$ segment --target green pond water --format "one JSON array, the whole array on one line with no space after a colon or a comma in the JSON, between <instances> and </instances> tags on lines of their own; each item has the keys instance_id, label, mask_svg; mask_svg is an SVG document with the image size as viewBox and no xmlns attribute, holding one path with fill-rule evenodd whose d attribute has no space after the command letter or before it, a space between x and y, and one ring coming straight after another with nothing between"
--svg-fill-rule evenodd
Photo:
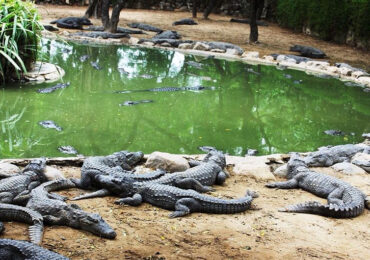
<instances>
[{"instance_id":1,"label":"green pond water","mask_svg":"<svg viewBox=\"0 0 370 260\"><path fill-rule=\"evenodd\" d=\"M47 94L39 94L37 90L55 85L55 83L32 85L9 85L0 90L0 158L52 156L64 156L56 147L70 145L84 155L104 155L123 149L148 153L158 150L173 153L199 153L196 147L209 144L233 155L244 155L247 148L257 149L262 154L296 151L311 151L321 146L361 142L361 133L370 132L370 93L363 92L361 88L347 86L337 79L325 79L307 75L302 72L290 70L279 70L274 67L249 65L244 63L213 59L202 60L198 57L169 51L134 48L126 46L96 46L43 40L42 59L62 67L66 72L62 82L71 82L70 87ZM140 92L120 94L114 92L126 90L140 90L163 87L199 86L214 86L214 90L166 92ZM37 123L43 120L53 120L64 129L60 132L42 127ZM336 129L344 131L346 136L330 136L323 133L327 129ZM120 106L124 101L153 100L153 102L130 106ZM197 61L203 64L201 69L189 65L187 61ZM97 62L103 69L98 71L90 65L91 60ZM80 57L87 54L91 58L85 62L81 62Z\"/></svg>"}]
</instances>

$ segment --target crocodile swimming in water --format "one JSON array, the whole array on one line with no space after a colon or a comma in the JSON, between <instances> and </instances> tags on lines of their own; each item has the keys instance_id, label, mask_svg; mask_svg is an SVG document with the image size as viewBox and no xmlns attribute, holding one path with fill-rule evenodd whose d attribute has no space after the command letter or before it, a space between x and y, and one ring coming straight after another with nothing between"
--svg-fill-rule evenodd
<instances>
[{"instance_id":1,"label":"crocodile swimming in water","mask_svg":"<svg viewBox=\"0 0 370 260\"><path fill-rule=\"evenodd\" d=\"M209 90L213 90L217 87L211 86L212 87L204 86L195 86L193 87L169 87L157 88L138 90L132 90L116 91L115 93L125 94L125 93L144 92L166 92L185 91L194 91Z\"/></svg>"},{"instance_id":2,"label":"crocodile swimming in water","mask_svg":"<svg viewBox=\"0 0 370 260\"><path fill-rule=\"evenodd\" d=\"M289 206L279 211L286 212L308 213L337 218L352 218L358 216L364 211L365 206L369 203L365 204L366 195L358 189L343 181L334 177L316 172L310 170L303 159L300 158L298 154L293 154L288 163L288 168L287 175L288 181L271 183L267 184L266 187L271 188L289 189L300 188L316 195L327 199L328 204L324 205L316 201L311 201L300 204Z\"/></svg>"},{"instance_id":3,"label":"crocodile swimming in water","mask_svg":"<svg viewBox=\"0 0 370 260\"><path fill-rule=\"evenodd\" d=\"M140 100L136 101L126 101L118 105L121 106L130 106L146 103L152 103L155 101L151 100Z\"/></svg>"},{"instance_id":4,"label":"crocodile swimming in water","mask_svg":"<svg viewBox=\"0 0 370 260\"><path fill-rule=\"evenodd\" d=\"M51 120L46 120L38 122L38 124L45 128L54 129L58 131L62 131L62 128L53 121Z\"/></svg>"},{"instance_id":5,"label":"crocodile swimming in water","mask_svg":"<svg viewBox=\"0 0 370 260\"><path fill-rule=\"evenodd\" d=\"M112 239L116 237L115 231L104 221L100 215L83 211L77 204L68 204L64 202L65 198L59 195L48 192L77 187L70 179L60 179L58 180L50 181L43 184L32 190L30 198L26 206L31 209L41 214L45 224L52 225L61 225L83 230L90 232L100 237Z\"/></svg>"},{"instance_id":6,"label":"crocodile swimming in water","mask_svg":"<svg viewBox=\"0 0 370 260\"><path fill-rule=\"evenodd\" d=\"M26 241L15 240L7 239L0 239L0 259L13 260L68 260L68 258L56 253Z\"/></svg>"},{"instance_id":7,"label":"crocodile swimming in water","mask_svg":"<svg viewBox=\"0 0 370 260\"><path fill-rule=\"evenodd\" d=\"M38 89L37 92L43 94L48 94L53 92L57 90L57 89L61 89L66 88L69 86L70 86L70 82L66 82L68 83L59 83L51 87L42 89Z\"/></svg>"}]
</instances>

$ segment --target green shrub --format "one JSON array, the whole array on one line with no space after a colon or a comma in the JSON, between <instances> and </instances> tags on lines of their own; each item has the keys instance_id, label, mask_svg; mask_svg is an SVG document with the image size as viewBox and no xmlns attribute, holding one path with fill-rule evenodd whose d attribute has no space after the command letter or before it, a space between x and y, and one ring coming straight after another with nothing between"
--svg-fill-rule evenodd
<instances>
[{"instance_id":1,"label":"green shrub","mask_svg":"<svg viewBox=\"0 0 370 260\"><path fill-rule=\"evenodd\" d=\"M0 0L0 84L4 82L15 75L19 78L22 73L27 71L31 64L37 58L38 45L40 38L40 33L42 29L42 25L38 22L39 18L34 5L30 1L12 0Z\"/></svg>"},{"instance_id":2,"label":"green shrub","mask_svg":"<svg viewBox=\"0 0 370 260\"><path fill-rule=\"evenodd\" d=\"M370 0L278 0L277 9L277 19L280 24L286 27L293 29L297 31L301 31L303 27L307 26L314 32L318 34L320 38L327 40L333 40L341 42L345 41L348 31L351 30L355 33L355 38L362 40L370 40Z\"/></svg>"}]
</instances>

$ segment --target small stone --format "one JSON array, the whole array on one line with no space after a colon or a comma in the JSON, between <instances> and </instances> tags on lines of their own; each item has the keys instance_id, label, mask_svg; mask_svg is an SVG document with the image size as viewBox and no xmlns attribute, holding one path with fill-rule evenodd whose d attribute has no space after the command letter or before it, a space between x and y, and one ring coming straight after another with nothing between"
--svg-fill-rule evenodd
<instances>
[{"instance_id":1,"label":"small stone","mask_svg":"<svg viewBox=\"0 0 370 260\"><path fill-rule=\"evenodd\" d=\"M61 179L65 179L65 177L61 171L57 169L50 166L46 166L45 169L45 175L48 181L56 180Z\"/></svg>"},{"instance_id":2,"label":"small stone","mask_svg":"<svg viewBox=\"0 0 370 260\"><path fill-rule=\"evenodd\" d=\"M356 80L361 84L368 86L370 86L370 77L361 77Z\"/></svg>"},{"instance_id":3,"label":"small stone","mask_svg":"<svg viewBox=\"0 0 370 260\"><path fill-rule=\"evenodd\" d=\"M358 78L363 75L366 74L365 72L357 70L357 71L352 72L351 76L355 78Z\"/></svg>"},{"instance_id":4,"label":"small stone","mask_svg":"<svg viewBox=\"0 0 370 260\"><path fill-rule=\"evenodd\" d=\"M179 44L178 48L181 49L192 49L193 44L189 43L181 43L183 44Z\"/></svg>"},{"instance_id":5,"label":"small stone","mask_svg":"<svg viewBox=\"0 0 370 260\"><path fill-rule=\"evenodd\" d=\"M350 175L365 174L366 172L361 168L351 163L345 162L341 162L343 163L338 163L331 166L333 169L346 175Z\"/></svg>"},{"instance_id":6,"label":"small stone","mask_svg":"<svg viewBox=\"0 0 370 260\"><path fill-rule=\"evenodd\" d=\"M331 65L327 62L323 61L309 61L305 64L307 64L307 66L312 67L319 69L327 70L326 69Z\"/></svg>"},{"instance_id":7,"label":"small stone","mask_svg":"<svg viewBox=\"0 0 370 260\"><path fill-rule=\"evenodd\" d=\"M239 55L239 54L238 50L229 48L226 50L226 54L231 55Z\"/></svg>"},{"instance_id":8,"label":"small stone","mask_svg":"<svg viewBox=\"0 0 370 260\"><path fill-rule=\"evenodd\" d=\"M225 53L226 51L227 50L219 49L212 49L209 51L217 53Z\"/></svg>"},{"instance_id":9,"label":"small stone","mask_svg":"<svg viewBox=\"0 0 370 260\"><path fill-rule=\"evenodd\" d=\"M266 55L262 58L264 59L268 61L274 62L272 61L274 61L274 57L269 55Z\"/></svg>"},{"instance_id":10,"label":"small stone","mask_svg":"<svg viewBox=\"0 0 370 260\"><path fill-rule=\"evenodd\" d=\"M129 44L133 45L137 45L139 41L139 38L133 37L132 36L129 40Z\"/></svg>"},{"instance_id":11,"label":"small stone","mask_svg":"<svg viewBox=\"0 0 370 260\"><path fill-rule=\"evenodd\" d=\"M198 50L207 51L210 49L210 46L204 43L200 42L196 42L193 48L194 50Z\"/></svg>"},{"instance_id":12,"label":"small stone","mask_svg":"<svg viewBox=\"0 0 370 260\"><path fill-rule=\"evenodd\" d=\"M242 56L242 57L251 59L255 59L259 58L259 52L253 51L251 52L244 52Z\"/></svg>"},{"instance_id":13,"label":"small stone","mask_svg":"<svg viewBox=\"0 0 370 260\"><path fill-rule=\"evenodd\" d=\"M352 70L346 67L340 67L339 69L338 67L338 72L342 75L347 76L351 76L352 72Z\"/></svg>"},{"instance_id":14,"label":"small stone","mask_svg":"<svg viewBox=\"0 0 370 260\"><path fill-rule=\"evenodd\" d=\"M149 47L154 46L154 43L149 41L148 41L144 42L141 44L145 46L151 46Z\"/></svg>"},{"instance_id":15,"label":"small stone","mask_svg":"<svg viewBox=\"0 0 370 260\"><path fill-rule=\"evenodd\" d=\"M370 133L363 133L362 136L362 138L366 139L370 139Z\"/></svg>"},{"instance_id":16,"label":"small stone","mask_svg":"<svg viewBox=\"0 0 370 260\"><path fill-rule=\"evenodd\" d=\"M285 177L287 174L287 164L285 164L279 167L274 171L274 175L276 176Z\"/></svg>"},{"instance_id":17,"label":"small stone","mask_svg":"<svg viewBox=\"0 0 370 260\"><path fill-rule=\"evenodd\" d=\"M170 43L166 42L165 42L160 45L163 47L172 47Z\"/></svg>"},{"instance_id":18,"label":"small stone","mask_svg":"<svg viewBox=\"0 0 370 260\"><path fill-rule=\"evenodd\" d=\"M150 154L145 165L146 167L156 169L162 169L169 172L173 172L184 171L190 168L188 161L180 155L175 155L167 153L159 152L152 152L154 153Z\"/></svg>"},{"instance_id":19,"label":"small stone","mask_svg":"<svg viewBox=\"0 0 370 260\"><path fill-rule=\"evenodd\" d=\"M7 175L14 175L20 173L20 171L19 167L16 166L12 164L8 163L0 163L0 174Z\"/></svg>"},{"instance_id":20,"label":"small stone","mask_svg":"<svg viewBox=\"0 0 370 260\"><path fill-rule=\"evenodd\" d=\"M334 66L329 66L325 69L329 72L332 73L338 73L338 67Z\"/></svg>"}]
</instances>

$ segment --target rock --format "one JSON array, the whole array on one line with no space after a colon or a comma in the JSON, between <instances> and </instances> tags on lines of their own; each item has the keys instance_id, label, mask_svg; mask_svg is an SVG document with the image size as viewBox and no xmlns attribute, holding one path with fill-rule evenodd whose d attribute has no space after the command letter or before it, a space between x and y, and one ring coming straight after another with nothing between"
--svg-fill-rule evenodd
<instances>
[{"instance_id":1,"label":"rock","mask_svg":"<svg viewBox=\"0 0 370 260\"><path fill-rule=\"evenodd\" d=\"M166 42L159 44L163 47L172 47L170 43Z\"/></svg>"},{"instance_id":2,"label":"rock","mask_svg":"<svg viewBox=\"0 0 370 260\"><path fill-rule=\"evenodd\" d=\"M145 165L146 167L156 169L160 168L169 172L185 171L186 170L190 167L187 160L181 156L179 155L175 155L167 153L159 152L152 152L154 153L150 154Z\"/></svg>"},{"instance_id":3,"label":"rock","mask_svg":"<svg viewBox=\"0 0 370 260\"><path fill-rule=\"evenodd\" d=\"M55 81L59 79L64 76L65 73L63 69L53 64L41 62L36 62L33 66L33 68L28 71L24 76L25 79L29 81L43 82L46 81Z\"/></svg>"},{"instance_id":4,"label":"rock","mask_svg":"<svg viewBox=\"0 0 370 260\"><path fill-rule=\"evenodd\" d=\"M239 55L239 54L238 50L234 49L232 49L228 48L227 50L226 48L226 54L231 55Z\"/></svg>"},{"instance_id":5,"label":"rock","mask_svg":"<svg viewBox=\"0 0 370 260\"><path fill-rule=\"evenodd\" d=\"M361 84L368 86L370 86L370 77L360 77L359 79L358 77L358 82Z\"/></svg>"},{"instance_id":6,"label":"rock","mask_svg":"<svg viewBox=\"0 0 370 260\"><path fill-rule=\"evenodd\" d=\"M319 69L327 70L326 69L331 65L327 62L321 61L309 61L305 64L307 64L307 66L312 67Z\"/></svg>"},{"instance_id":7,"label":"rock","mask_svg":"<svg viewBox=\"0 0 370 260\"><path fill-rule=\"evenodd\" d=\"M251 51L253 52L244 52L242 56L242 57L246 58L255 59L259 58L259 52L255 51Z\"/></svg>"},{"instance_id":8,"label":"rock","mask_svg":"<svg viewBox=\"0 0 370 260\"><path fill-rule=\"evenodd\" d=\"M355 78L359 78L361 76L366 75L366 73L362 71L358 70L353 72L352 72L351 76L353 76Z\"/></svg>"},{"instance_id":9,"label":"rock","mask_svg":"<svg viewBox=\"0 0 370 260\"><path fill-rule=\"evenodd\" d=\"M142 45L149 46L154 46L154 42L145 41L141 43Z\"/></svg>"},{"instance_id":10,"label":"rock","mask_svg":"<svg viewBox=\"0 0 370 260\"><path fill-rule=\"evenodd\" d=\"M326 70L331 73L338 73L339 70L338 67L334 66L330 66L326 67Z\"/></svg>"},{"instance_id":11,"label":"rock","mask_svg":"<svg viewBox=\"0 0 370 260\"><path fill-rule=\"evenodd\" d=\"M352 72L353 71L346 67L340 67L339 69L338 67L338 72L342 75L347 76L351 76Z\"/></svg>"},{"instance_id":12,"label":"rock","mask_svg":"<svg viewBox=\"0 0 370 260\"><path fill-rule=\"evenodd\" d=\"M20 168L15 165L8 163L0 163L0 175L14 175L20 173Z\"/></svg>"},{"instance_id":13,"label":"rock","mask_svg":"<svg viewBox=\"0 0 370 260\"><path fill-rule=\"evenodd\" d=\"M275 176L284 177L287 175L287 164L285 164L277 168L274 172L274 174Z\"/></svg>"},{"instance_id":14,"label":"rock","mask_svg":"<svg viewBox=\"0 0 370 260\"><path fill-rule=\"evenodd\" d=\"M193 48L195 50L208 51L210 48L210 46L204 43L200 42L196 42Z\"/></svg>"},{"instance_id":15,"label":"rock","mask_svg":"<svg viewBox=\"0 0 370 260\"><path fill-rule=\"evenodd\" d=\"M354 155L351 160L351 163L363 169L367 172L370 173L370 154L364 153L358 153Z\"/></svg>"},{"instance_id":16,"label":"rock","mask_svg":"<svg viewBox=\"0 0 370 260\"><path fill-rule=\"evenodd\" d=\"M362 136L363 137L361 138L370 139L370 133L363 133Z\"/></svg>"},{"instance_id":17,"label":"rock","mask_svg":"<svg viewBox=\"0 0 370 260\"><path fill-rule=\"evenodd\" d=\"M267 55L266 55L262 58L264 59L268 61L274 62L273 61L275 60L273 56Z\"/></svg>"},{"instance_id":18,"label":"rock","mask_svg":"<svg viewBox=\"0 0 370 260\"><path fill-rule=\"evenodd\" d=\"M183 44L179 44L178 48L181 49L192 49L193 44L189 43L181 43Z\"/></svg>"},{"instance_id":19,"label":"rock","mask_svg":"<svg viewBox=\"0 0 370 260\"><path fill-rule=\"evenodd\" d=\"M217 53L225 53L226 51L227 50L219 49L212 49L209 51Z\"/></svg>"},{"instance_id":20,"label":"rock","mask_svg":"<svg viewBox=\"0 0 370 260\"><path fill-rule=\"evenodd\" d=\"M361 168L351 163L345 162L341 162L343 163L338 163L331 166L334 170L342 173L346 175L350 175L365 174L366 172Z\"/></svg>"},{"instance_id":21,"label":"rock","mask_svg":"<svg viewBox=\"0 0 370 260\"><path fill-rule=\"evenodd\" d=\"M258 181L267 181L271 180L272 181L276 179L270 170L270 166L266 164L270 161L266 158L269 156L265 156L253 157L249 156L245 157L227 156L226 160L228 165L233 164L234 166L232 170L235 174L244 175L251 177Z\"/></svg>"},{"instance_id":22,"label":"rock","mask_svg":"<svg viewBox=\"0 0 370 260\"><path fill-rule=\"evenodd\" d=\"M132 36L129 40L129 44L135 45L138 44L139 40L139 38L133 37Z\"/></svg>"},{"instance_id":23,"label":"rock","mask_svg":"<svg viewBox=\"0 0 370 260\"><path fill-rule=\"evenodd\" d=\"M46 166L45 169L45 175L48 181L60 179L65 179L65 177L61 171L55 168L50 166Z\"/></svg>"}]
</instances>

